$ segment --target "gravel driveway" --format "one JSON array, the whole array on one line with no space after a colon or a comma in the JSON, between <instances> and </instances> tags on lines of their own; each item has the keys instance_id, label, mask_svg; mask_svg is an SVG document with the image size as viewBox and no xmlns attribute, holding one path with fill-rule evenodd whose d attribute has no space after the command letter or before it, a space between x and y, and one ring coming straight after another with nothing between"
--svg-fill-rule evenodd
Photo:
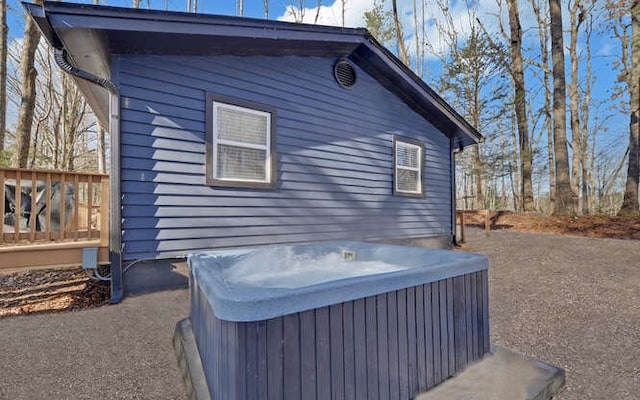
<instances>
[{"instance_id":1,"label":"gravel driveway","mask_svg":"<svg viewBox=\"0 0 640 400\"><path fill-rule=\"evenodd\" d=\"M467 236L471 250L487 254L490 258L490 311L492 342L561 367L567 371L567 385L556 398L561 400L608 399L638 399L640 391L640 241L629 241L521 233L513 231L493 231L487 239L480 230L470 229ZM188 294L186 290L174 290L127 298L122 304L81 311L0 319L0 399L184 399L184 394L171 344L171 339L176 322L188 314Z\"/></svg>"},{"instance_id":2,"label":"gravel driveway","mask_svg":"<svg viewBox=\"0 0 640 400\"><path fill-rule=\"evenodd\" d=\"M524 233L512 231L493 231L487 239L480 230L472 229L468 239L470 250L487 254L491 263L489 277L491 332L492 342L566 369L566 384L556 399L562 400L607 399L640 399L640 241L632 240L600 239Z\"/></svg>"}]
</instances>

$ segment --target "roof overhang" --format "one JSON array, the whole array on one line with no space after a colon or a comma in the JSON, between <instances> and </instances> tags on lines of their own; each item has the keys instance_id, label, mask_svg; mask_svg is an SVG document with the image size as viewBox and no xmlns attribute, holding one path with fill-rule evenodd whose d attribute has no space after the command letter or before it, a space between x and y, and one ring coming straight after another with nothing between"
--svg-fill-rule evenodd
<instances>
[{"instance_id":1,"label":"roof overhang","mask_svg":"<svg viewBox=\"0 0 640 400\"><path fill-rule=\"evenodd\" d=\"M200 55L243 55L347 57L359 66L431 123L454 140L454 147L476 144L483 137L477 131L414 73L374 39L366 29L334 27L235 17L100 6L47 1L42 5L23 3L27 11L38 25L43 35L52 47L66 50L70 62L76 67L106 79L111 79L110 56L117 54ZM109 98L105 88L75 77L76 82L87 98L98 118L107 126Z\"/></svg>"}]
</instances>

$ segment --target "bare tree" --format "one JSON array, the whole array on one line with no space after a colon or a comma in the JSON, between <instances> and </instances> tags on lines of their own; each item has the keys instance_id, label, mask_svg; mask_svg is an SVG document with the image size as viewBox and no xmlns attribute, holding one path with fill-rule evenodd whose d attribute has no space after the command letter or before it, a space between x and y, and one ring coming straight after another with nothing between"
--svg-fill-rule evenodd
<instances>
[{"instance_id":1,"label":"bare tree","mask_svg":"<svg viewBox=\"0 0 640 400\"><path fill-rule=\"evenodd\" d=\"M301 23L304 21L306 2L306 0L295 0L295 4L290 3L287 7L287 14L293 16L295 23ZM239 1L244 1L242 0L236 0Z\"/></svg>"},{"instance_id":2,"label":"bare tree","mask_svg":"<svg viewBox=\"0 0 640 400\"><path fill-rule=\"evenodd\" d=\"M243 16L244 12L244 0L236 0L236 15L241 16Z\"/></svg>"},{"instance_id":3,"label":"bare tree","mask_svg":"<svg viewBox=\"0 0 640 400\"><path fill-rule=\"evenodd\" d=\"M16 132L17 130L17 151L14 158L14 166L21 168L26 168L28 161L29 152L31 141L31 132L33 123L34 109L36 97L36 88L35 83L37 75L37 71L34 67L35 53L40 40L40 33L35 23L32 18L27 18L25 24L25 29L20 64L21 88L21 101L19 111Z\"/></svg>"},{"instance_id":4,"label":"bare tree","mask_svg":"<svg viewBox=\"0 0 640 400\"><path fill-rule=\"evenodd\" d=\"M512 65L511 72L514 85L514 105L519 137L520 165L522 177L520 190L522 203L521 209L525 211L530 211L534 209L533 188L531 179L532 169L532 154L529 139L529 130L527 118L527 111L526 92L524 70L524 65L522 53L522 31L517 0L507 0L509 15L511 57Z\"/></svg>"},{"instance_id":5,"label":"bare tree","mask_svg":"<svg viewBox=\"0 0 640 400\"><path fill-rule=\"evenodd\" d=\"M581 117L581 100L579 81L579 67L578 38L582 24L585 20L587 13L582 0L570 0L567 5L569 13L570 25L570 42L568 47L568 51L570 59L570 69L571 73L569 85L569 104L570 116L572 160L571 169L571 183L572 189L576 194L580 194L584 185L584 178L582 174L584 160L583 159L586 133L582 130ZM583 196L579 196L578 203L579 201L578 211L583 212L580 206L584 200Z\"/></svg>"},{"instance_id":6,"label":"bare tree","mask_svg":"<svg viewBox=\"0 0 640 400\"><path fill-rule=\"evenodd\" d=\"M631 65L629 77L630 103L629 144L628 148L629 152L629 157L626 181L623 202L618 214L622 216L631 215L637 215L640 211L639 200L638 195L640 175L640 0L631 0L630 8L631 22Z\"/></svg>"},{"instance_id":7,"label":"bare tree","mask_svg":"<svg viewBox=\"0 0 640 400\"><path fill-rule=\"evenodd\" d=\"M551 52L553 64L553 128L555 163L556 177L556 202L553 214L558 215L572 214L576 212L576 195L571 188L566 129L566 106L565 102L566 96L565 70L562 19L562 11L559 0L549 0L551 43Z\"/></svg>"},{"instance_id":8,"label":"bare tree","mask_svg":"<svg viewBox=\"0 0 640 400\"><path fill-rule=\"evenodd\" d=\"M404 39L403 29L400 21L398 13L397 0L392 0L392 9L395 32L396 42L400 59L405 65L409 66L410 64L408 53Z\"/></svg>"},{"instance_id":9,"label":"bare tree","mask_svg":"<svg viewBox=\"0 0 640 400\"><path fill-rule=\"evenodd\" d=\"M548 210L552 213L555 207L555 168L553 138L553 128L551 111L552 105L552 98L553 92L551 86L551 72L549 68L549 43L548 14L546 8L543 11L544 0L530 0L538 25L538 34L540 53L540 59L539 66L542 71L543 86L544 92L544 100L542 110L542 114L544 118L543 126L546 133L547 141L547 162L549 186L549 203Z\"/></svg>"}]
</instances>

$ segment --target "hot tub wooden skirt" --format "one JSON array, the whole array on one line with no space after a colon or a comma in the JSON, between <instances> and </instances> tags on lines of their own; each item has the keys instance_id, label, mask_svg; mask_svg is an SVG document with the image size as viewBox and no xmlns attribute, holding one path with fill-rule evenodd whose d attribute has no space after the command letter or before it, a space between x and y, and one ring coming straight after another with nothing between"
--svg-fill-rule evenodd
<instances>
[{"instance_id":1,"label":"hot tub wooden skirt","mask_svg":"<svg viewBox=\"0 0 640 400\"><path fill-rule=\"evenodd\" d=\"M398 290L260 321L236 322L217 319L203 290L196 284L191 287L191 318L194 337L209 393L212 399L259 399L410 399L463 370L468 364L478 360L489 351L487 269Z\"/></svg>"}]
</instances>

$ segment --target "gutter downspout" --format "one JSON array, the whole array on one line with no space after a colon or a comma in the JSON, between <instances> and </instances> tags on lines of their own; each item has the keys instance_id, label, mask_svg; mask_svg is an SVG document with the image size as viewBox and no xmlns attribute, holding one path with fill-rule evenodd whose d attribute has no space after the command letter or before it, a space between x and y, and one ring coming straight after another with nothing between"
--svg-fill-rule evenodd
<instances>
[{"instance_id":1,"label":"gutter downspout","mask_svg":"<svg viewBox=\"0 0 640 400\"><path fill-rule=\"evenodd\" d=\"M109 199L110 203L109 230L109 256L111 267L111 295L110 302L117 305L123 298L122 265L121 220L120 161L120 96L118 87L111 81L75 67L68 62L66 51L56 48L54 52L54 58L58 66L65 72L98 85L108 90L109 94L109 126L111 158L110 169L110 188Z\"/></svg>"}]
</instances>

